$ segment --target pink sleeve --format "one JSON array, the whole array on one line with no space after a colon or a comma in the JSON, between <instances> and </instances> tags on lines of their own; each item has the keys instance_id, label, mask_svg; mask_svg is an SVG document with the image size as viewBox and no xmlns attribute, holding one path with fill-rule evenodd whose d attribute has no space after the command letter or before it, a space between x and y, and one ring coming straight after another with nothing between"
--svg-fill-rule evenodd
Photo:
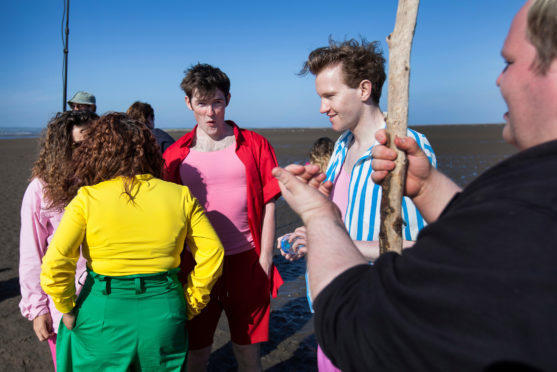
<instances>
[{"instance_id":1,"label":"pink sleeve","mask_svg":"<svg viewBox=\"0 0 557 372\"><path fill-rule=\"evenodd\" d=\"M19 304L22 315L31 320L38 316L49 312L47 295L42 290L40 284L41 263L48 245L47 239L49 234L45 221L41 221L41 214L40 214L42 195L42 186L38 179L33 179L27 188L23 198L21 210L20 251L19 276L21 294L22 298Z\"/></svg>"}]
</instances>

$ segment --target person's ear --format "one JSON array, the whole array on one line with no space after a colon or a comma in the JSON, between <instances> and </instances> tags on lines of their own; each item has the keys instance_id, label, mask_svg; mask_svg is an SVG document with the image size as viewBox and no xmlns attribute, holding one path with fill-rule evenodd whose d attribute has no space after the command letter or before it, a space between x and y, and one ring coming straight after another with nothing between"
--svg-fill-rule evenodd
<instances>
[{"instance_id":1,"label":"person's ear","mask_svg":"<svg viewBox=\"0 0 557 372\"><path fill-rule=\"evenodd\" d=\"M366 101L370 98L372 91L372 84L369 79L368 81L367 79L361 81L359 87L360 94L361 98L361 101L365 102Z\"/></svg>"},{"instance_id":2,"label":"person's ear","mask_svg":"<svg viewBox=\"0 0 557 372\"><path fill-rule=\"evenodd\" d=\"M230 102L231 96L231 95L232 94L228 93L226 101L226 105L227 107Z\"/></svg>"},{"instance_id":3,"label":"person's ear","mask_svg":"<svg viewBox=\"0 0 557 372\"><path fill-rule=\"evenodd\" d=\"M186 105L188 108L189 109L192 111L193 111L193 108L190 100L188 96L186 94L185 99Z\"/></svg>"}]
</instances>

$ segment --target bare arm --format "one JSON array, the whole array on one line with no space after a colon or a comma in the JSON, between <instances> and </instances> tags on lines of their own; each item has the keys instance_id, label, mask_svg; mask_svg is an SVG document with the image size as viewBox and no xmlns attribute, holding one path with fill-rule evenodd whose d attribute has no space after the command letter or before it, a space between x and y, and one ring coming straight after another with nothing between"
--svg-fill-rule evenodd
<instances>
[{"instance_id":1,"label":"bare arm","mask_svg":"<svg viewBox=\"0 0 557 372\"><path fill-rule=\"evenodd\" d=\"M432 166L424 152L420 148L414 139L407 137L397 138L394 139L396 146L401 150L406 152L408 156L408 166L405 189L405 195L410 197L428 223L435 221L448 203L457 192L462 189L446 176ZM396 157L396 152L383 145L387 142L387 136L385 130L379 130L376 134L376 138L381 145L375 146L372 152L373 157L372 164L373 171L372 178L375 183L381 183L385 177L395 166L394 160Z\"/></svg>"},{"instance_id":2,"label":"bare arm","mask_svg":"<svg viewBox=\"0 0 557 372\"><path fill-rule=\"evenodd\" d=\"M354 241L355 245L363 256L364 256L366 260L373 262L378 259L380 254L379 247L379 241ZM414 242L412 241L403 240L403 249L409 248L413 246Z\"/></svg>"},{"instance_id":3,"label":"bare arm","mask_svg":"<svg viewBox=\"0 0 557 372\"><path fill-rule=\"evenodd\" d=\"M262 226L261 251L259 261L261 266L269 278L271 271L272 265L273 251L275 231L275 202L273 201L266 204L264 210Z\"/></svg>"},{"instance_id":4,"label":"bare arm","mask_svg":"<svg viewBox=\"0 0 557 372\"><path fill-rule=\"evenodd\" d=\"M307 232L305 226L302 226L297 228L294 232L290 233L290 242L294 241L292 246L295 253L286 253L279 249L284 258L290 261L294 261L304 257L307 253ZM359 241L353 240L354 244L367 261L373 262L378 258L380 254L378 241ZM412 241L403 240L403 249L409 248L413 246L414 242ZM280 247L280 240L285 236L282 236L277 239L277 243Z\"/></svg>"},{"instance_id":5,"label":"bare arm","mask_svg":"<svg viewBox=\"0 0 557 372\"><path fill-rule=\"evenodd\" d=\"M280 249L281 240L286 236L283 235L277 239L277 246L285 259L292 262L304 257L307 253L307 235L305 226L300 226L293 231L290 235L289 242L292 243L292 247L295 253L287 253ZM309 179L304 179L303 176L299 176L301 180L316 189L329 199L331 192L333 185L334 184L330 181L323 182L326 177L324 173L317 173Z\"/></svg>"},{"instance_id":6,"label":"bare arm","mask_svg":"<svg viewBox=\"0 0 557 372\"><path fill-rule=\"evenodd\" d=\"M294 165L287 167L287 170L280 168L274 168L273 173L278 180L283 196L290 206L301 218L307 230L308 242L308 271L311 294L313 299L337 276L351 267L368 262L356 247L347 232L341 219L340 213L337 207L323 195L314 188L306 184L318 170L314 168Z\"/></svg>"}]
</instances>

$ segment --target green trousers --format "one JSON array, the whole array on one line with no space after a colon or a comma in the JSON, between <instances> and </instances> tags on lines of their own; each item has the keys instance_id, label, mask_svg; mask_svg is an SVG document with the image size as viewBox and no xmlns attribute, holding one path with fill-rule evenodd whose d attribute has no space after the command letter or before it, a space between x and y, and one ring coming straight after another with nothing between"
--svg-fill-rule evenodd
<instances>
[{"instance_id":1,"label":"green trousers","mask_svg":"<svg viewBox=\"0 0 557 372\"><path fill-rule=\"evenodd\" d=\"M77 301L75 311L77 315L76 325L70 332L61 321L57 341L57 368L58 372L71 371L180 371L187 355L188 345L185 323L187 318L185 301L182 286L176 276L178 268L165 273L114 277L99 275L89 270L87 279Z\"/></svg>"}]
</instances>

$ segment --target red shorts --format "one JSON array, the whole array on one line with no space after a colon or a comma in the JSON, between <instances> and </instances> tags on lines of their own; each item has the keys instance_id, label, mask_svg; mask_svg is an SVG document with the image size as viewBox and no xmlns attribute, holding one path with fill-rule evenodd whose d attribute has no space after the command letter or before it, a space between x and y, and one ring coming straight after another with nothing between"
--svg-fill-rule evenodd
<instances>
[{"instance_id":1,"label":"red shorts","mask_svg":"<svg viewBox=\"0 0 557 372\"><path fill-rule=\"evenodd\" d=\"M203 309L201 313L187 323L189 343L189 348L193 350L201 349L210 346L213 342L213 337L222 312L224 310L228 320L232 342L241 345L254 344L268 340L270 308L270 289L269 280L259 263L259 258L254 249L237 254L224 257L223 270L222 276L218 280L212 290L210 303Z\"/></svg>"}]
</instances>

